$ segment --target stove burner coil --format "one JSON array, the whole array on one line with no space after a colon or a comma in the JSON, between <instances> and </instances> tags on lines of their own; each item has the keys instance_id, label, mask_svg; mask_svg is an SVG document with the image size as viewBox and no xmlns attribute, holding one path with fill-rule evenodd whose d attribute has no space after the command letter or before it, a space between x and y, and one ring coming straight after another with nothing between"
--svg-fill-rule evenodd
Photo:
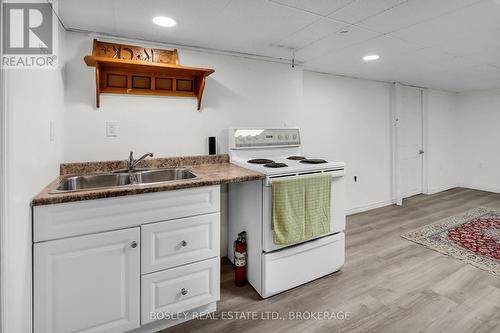
<instances>
[{"instance_id":1,"label":"stove burner coil","mask_svg":"<svg viewBox=\"0 0 500 333\"><path fill-rule=\"evenodd\" d=\"M327 161L323 159L304 159L299 161L302 163L315 164L327 163Z\"/></svg>"},{"instance_id":2,"label":"stove burner coil","mask_svg":"<svg viewBox=\"0 0 500 333\"><path fill-rule=\"evenodd\" d=\"M271 162L273 163L268 163L264 165L264 167L275 168L287 167L288 165L284 163Z\"/></svg>"},{"instance_id":3,"label":"stove burner coil","mask_svg":"<svg viewBox=\"0 0 500 333\"><path fill-rule=\"evenodd\" d=\"M252 160L248 160L247 162L253 164L265 164L274 163L274 161L269 159L250 159Z\"/></svg>"},{"instance_id":4,"label":"stove burner coil","mask_svg":"<svg viewBox=\"0 0 500 333\"><path fill-rule=\"evenodd\" d=\"M296 160L300 161L301 160L305 160L306 158L302 156L290 156L286 158L289 160Z\"/></svg>"}]
</instances>

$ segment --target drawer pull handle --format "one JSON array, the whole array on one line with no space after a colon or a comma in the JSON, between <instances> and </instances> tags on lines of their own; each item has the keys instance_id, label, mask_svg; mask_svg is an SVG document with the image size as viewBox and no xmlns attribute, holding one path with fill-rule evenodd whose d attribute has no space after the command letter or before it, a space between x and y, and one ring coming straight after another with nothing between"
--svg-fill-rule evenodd
<instances>
[{"instance_id":1,"label":"drawer pull handle","mask_svg":"<svg viewBox=\"0 0 500 333\"><path fill-rule=\"evenodd\" d=\"M188 243L184 240L181 242L181 246L183 247L186 247Z\"/></svg>"},{"instance_id":2,"label":"drawer pull handle","mask_svg":"<svg viewBox=\"0 0 500 333\"><path fill-rule=\"evenodd\" d=\"M183 295L187 295L188 291L186 288L182 288L181 290L181 294Z\"/></svg>"},{"instance_id":3,"label":"drawer pull handle","mask_svg":"<svg viewBox=\"0 0 500 333\"><path fill-rule=\"evenodd\" d=\"M131 243L131 247L134 248L136 248L138 244L136 243L138 242L134 241Z\"/></svg>"}]
</instances>

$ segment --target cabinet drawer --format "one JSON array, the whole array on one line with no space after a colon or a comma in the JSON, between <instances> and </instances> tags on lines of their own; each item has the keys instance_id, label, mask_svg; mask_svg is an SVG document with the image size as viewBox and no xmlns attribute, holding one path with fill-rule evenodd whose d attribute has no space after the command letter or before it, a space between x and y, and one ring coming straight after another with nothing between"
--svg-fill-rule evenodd
<instances>
[{"instance_id":1,"label":"cabinet drawer","mask_svg":"<svg viewBox=\"0 0 500 333\"><path fill-rule=\"evenodd\" d=\"M141 227L142 250L141 251L141 268L143 274L190 263L197 261L219 256L219 238L220 212L211 214L173 220L145 225Z\"/></svg>"},{"instance_id":2,"label":"cabinet drawer","mask_svg":"<svg viewBox=\"0 0 500 333\"><path fill-rule=\"evenodd\" d=\"M202 214L220 212L220 186L211 186L185 189L101 199L40 206L34 206L33 211L33 230L35 242L118 229L136 226L147 223L156 222Z\"/></svg>"},{"instance_id":3,"label":"cabinet drawer","mask_svg":"<svg viewBox=\"0 0 500 333\"><path fill-rule=\"evenodd\" d=\"M157 313L176 313L185 311L214 302L219 300L220 288L219 284L220 278L220 258L213 258L207 260L154 273L142 276L141 285L142 308L141 323L144 324L154 321L157 316L151 315Z\"/></svg>"},{"instance_id":4,"label":"cabinet drawer","mask_svg":"<svg viewBox=\"0 0 500 333\"><path fill-rule=\"evenodd\" d=\"M262 290L261 295L265 298L308 282L339 270L344 265L345 257L345 237L344 232L327 236L274 252L266 253L262 255ZM300 271L297 267L301 267Z\"/></svg>"}]
</instances>

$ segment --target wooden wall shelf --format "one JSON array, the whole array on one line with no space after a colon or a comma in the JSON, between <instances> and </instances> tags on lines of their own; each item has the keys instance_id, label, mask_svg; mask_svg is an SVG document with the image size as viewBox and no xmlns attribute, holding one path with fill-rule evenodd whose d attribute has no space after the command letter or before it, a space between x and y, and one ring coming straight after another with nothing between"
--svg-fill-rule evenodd
<instances>
[{"instance_id":1,"label":"wooden wall shelf","mask_svg":"<svg viewBox=\"0 0 500 333\"><path fill-rule=\"evenodd\" d=\"M100 108L100 94L104 93L173 96L194 97L198 99L197 109L201 110L201 102L207 76L214 73L214 69L188 67L179 65L177 58L177 50L171 50L151 49L119 44L102 42L94 40L93 54L84 58L85 64L96 68L96 107Z\"/></svg>"}]
</instances>

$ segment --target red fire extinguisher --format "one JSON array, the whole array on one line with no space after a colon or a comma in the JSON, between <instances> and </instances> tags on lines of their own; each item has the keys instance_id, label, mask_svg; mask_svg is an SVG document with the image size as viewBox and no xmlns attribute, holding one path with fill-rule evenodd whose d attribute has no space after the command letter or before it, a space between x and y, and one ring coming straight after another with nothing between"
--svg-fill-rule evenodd
<instances>
[{"instance_id":1,"label":"red fire extinguisher","mask_svg":"<svg viewBox=\"0 0 500 333\"><path fill-rule=\"evenodd\" d=\"M246 232L245 231L238 233L238 237L234 244L234 253L235 275L235 284L240 287L245 285L246 281L246 273L247 255Z\"/></svg>"}]
</instances>

